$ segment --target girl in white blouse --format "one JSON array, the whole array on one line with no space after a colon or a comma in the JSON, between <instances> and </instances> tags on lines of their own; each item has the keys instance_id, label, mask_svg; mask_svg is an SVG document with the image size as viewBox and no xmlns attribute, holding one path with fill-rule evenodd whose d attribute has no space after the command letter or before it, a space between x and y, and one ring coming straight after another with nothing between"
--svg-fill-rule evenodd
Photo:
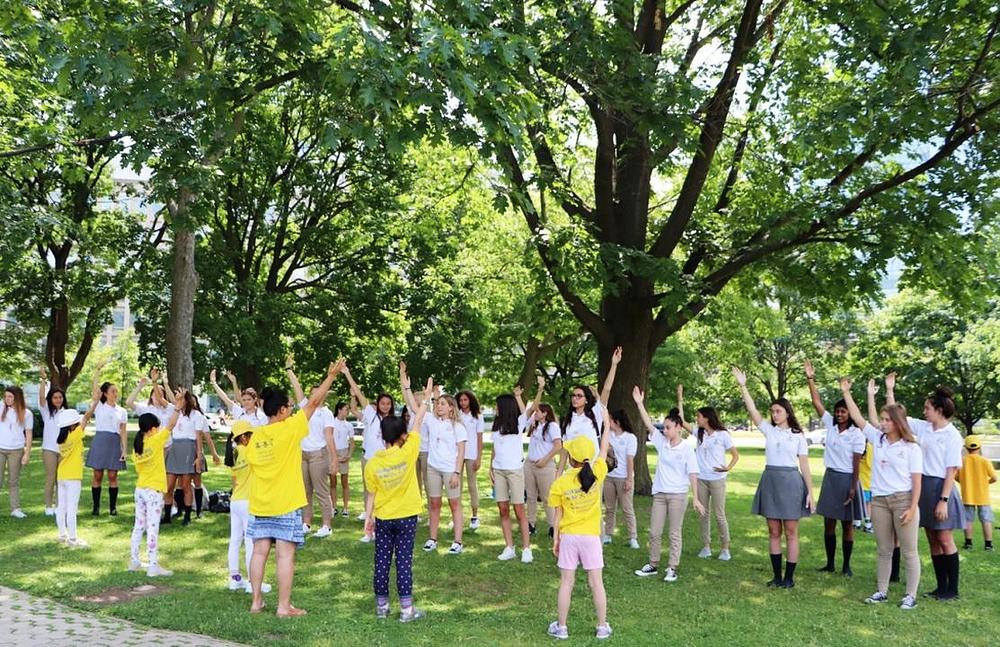
<instances>
[{"instance_id":1,"label":"girl in white blouse","mask_svg":"<svg viewBox=\"0 0 1000 647\"><path fill-rule=\"evenodd\" d=\"M125 461L127 450L127 411L118 404L119 391L117 386L109 382L105 382L100 386L101 396L93 416L96 432L87 455L86 466L93 469L92 492L93 506L92 515L99 515L103 479L105 470L108 474L109 492L109 513L113 516L117 514L116 505L119 491L118 480L118 471L125 469Z\"/></svg>"}]
</instances>

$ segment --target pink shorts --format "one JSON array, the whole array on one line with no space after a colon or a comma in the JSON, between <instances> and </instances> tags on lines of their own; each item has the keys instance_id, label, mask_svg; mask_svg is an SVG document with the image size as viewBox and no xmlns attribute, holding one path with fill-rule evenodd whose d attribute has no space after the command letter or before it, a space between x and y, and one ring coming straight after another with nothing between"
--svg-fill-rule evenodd
<instances>
[{"instance_id":1,"label":"pink shorts","mask_svg":"<svg viewBox=\"0 0 1000 647\"><path fill-rule=\"evenodd\" d=\"M569 534L560 536L560 543L558 561L559 569L575 570L580 563L583 567L587 571L604 568L603 551L600 537L596 535L584 535Z\"/></svg>"}]
</instances>

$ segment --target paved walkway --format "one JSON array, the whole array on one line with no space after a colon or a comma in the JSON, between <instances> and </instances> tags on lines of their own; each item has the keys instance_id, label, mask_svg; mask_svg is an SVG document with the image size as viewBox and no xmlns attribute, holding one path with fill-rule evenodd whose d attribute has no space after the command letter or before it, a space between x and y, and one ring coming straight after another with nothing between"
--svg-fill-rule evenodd
<instances>
[{"instance_id":1,"label":"paved walkway","mask_svg":"<svg viewBox=\"0 0 1000 647\"><path fill-rule=\"evenodd\" d=\"M84 647L90 645L140 646L219 647L239 647L236 643L227 642L200 635L141 627L127 621L75 610L52 601L0 586L0 646Z\"/></svg>"}]
</instances>

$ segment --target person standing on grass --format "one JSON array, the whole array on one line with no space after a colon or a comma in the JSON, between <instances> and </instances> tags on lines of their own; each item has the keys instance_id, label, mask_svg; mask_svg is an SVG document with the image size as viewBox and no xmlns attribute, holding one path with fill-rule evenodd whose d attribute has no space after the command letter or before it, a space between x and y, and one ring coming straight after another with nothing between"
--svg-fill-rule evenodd
<instances>
[{"instance_id":1,"label":"person standing on grass","mask_svg":"<svg viewBox=\"0 0 1000 647\"><path fill-rule=\"evenodd\" d=\"M552 406L541 401L532 411L525 414L530 416L530 423L526 430L529 440L527 459L524 469L527 504L526 510L530 535L534 535L538 501L542 502L550 532L554 525L553 511L547 504L550 488L556 477L556 469L555 458L562 453L562 439L558 419Z\"/></svg>"},{"instance_id":2,"label":"person standing on grass","mask_svg":"<svg viewBox=\"0 0 1000 647\"><path fill-rule=\"evenodd\" d=\"M51 516L56 514L56 488L59 458L61 454L57 439L60 429L57 425L56 419L61 411L65 409L65 391L53 385L49 391L46 376L46 370L44 366L39 368L40 377L38 389L38 404L39 412L43 425L42 448L42 457L45 470L45 484L44 489L45 515Z\"/></svg>"},{"instance_id":3,"label":"person standing on grass","mask_svg":"<svg viewBox=\"0 0 1000 647\"><path fill-rule=\"evenodd\" d=\"M128 571L138 571L145 568L147 577L163 577L173 575L172 571L160 567L158 559L158 532L164 505L164 494L168 491L165 461L165 449L172 439L171 428L176 424L187 393L180 389L174 413L165 426L161 427L161 422L154 414L146 413L139 416L137 433L134 439L132 459L136 470L135 503L135 520L131 538L131 555ZM140 563L139 550L144 533L146 537L148 563L145 567Z\"/></svg>"},{"instance_id":4,"label":"person standing on grass","mask_svg":"<svg viewBox=\"0 0 1000 647\"><path fill-rule=\"evenodd\" d=\"M118 472L126 468L125 460L127 452L127 411L118 404L119 390L115 384L105 381L100 387L102 395L93 416L96 428L96 432L87 455L86 466L93 470L92 488L93 516L99 516L104 472L108 473L109 495L109 514L113 516L117 515L118 481Z\"/></svg>"},{"instance_id":5,"label":"person standing on grass","mask_svg":"<svg viewBox=\"0 0 1000 647\"><path fill-rule=\"evenodd\" d=\"M174 503L183 517L183 525L188 526L190 522L195 493L192 489L192 481L203 465L203 451L201 439L202 434L208 431L207 421L201 412L194 394L184 391L176 399L178 417L175 424L169 427L172 439L167 455L166 469L167 473L167 499L174 497ZM170 524L169 506L171 502L167 501L164 510L167 514L162 521ZM182 499L176 500L176 491L181 493Z\"/></svg>"},{"instance_id":6,"label":"person standing on grass","mask_svg":"<svg viewBox=\"0 0 1000 647\"><path fill-rule=\"evenodd\" d=\"M965 509L966 520L964 548L968 550L973 548L972 540L973 528L977 515L981 524L984 538L984 548L988 553L994 550L992 542L992 525L994 518L989 495L989 486L997 481L996 474L991 462L981 455L981 441L978 436L970 435L965 438L966 454L963 459L963 466L958 472L955 480L959 482Z\"/></svg>"},{"instance_id":7,"label":"person standing on grass","mask_svg":"<svg viewBox=\"0 0 1000 647\"><path fill-rule=\"evenodd\" d=\"M610 445L616 461L615 468L608 475L605 481L603 494L605 511L603 544L610 544L616 524L616 513L619 502L622 508L629 539L629 546L634 549L639 548L633 498L634 488L634 465L638 444L629 419L624 410L619 409L611 412L609 417Z\"/></svg>"},{"instance_id":8,"label":"person standing on grass","mask_svg":"<svg viewBox=\"0 0 1000 647\"><path fill-rule=\"evenodd\" d=\"M471 506L470 529L476 531L479 527L479 495L477 475L481 465L483 446L484 421L480 411L480 404L474 393L469 390L462 390L455 396L460 412L460 418L467 431L468 439L466 446L465 467L465 473Z\"/></svg>"},{"instance_id":9,"label":"person standing on grass","mask_svg":"<svg viewBox=\"0 0 1000 647\"><path fill-rule=\"evenodd\" d=\"M79 501L82 487L84 431L92 416L101 394L98 384L99 376L96 372L91 387L92 399L91 405L82 417L75 409L62 408L50 421L57 429L56 443L60 453L57 471L57 506L55 515L59 541L72 548L85 548L89 545L77 536L77 522Z\"/></svg>"},{"instance_id":10,"label":"person standing on grass","mask_svg":"<svg viewBox=\"0 0 1000 647\"><path fill-rule=\"evenodd\" d=\"M334 507L333 511L336 515L337 487L337 479L339 475L343 500L343 506L340 512L340 517L347 518L349 514L350 489L349 484L350 460L354 450L354 427L347 419L349 408L348 404L342 401L338 401L334 409L333 428L333 438L336 457L336 466L329 477L331 500Z\"/></svg>"},{"instance_id":11,"label":"person standing on grass","mask_svg":"<svg viewBox=\"0 0 1000 647\"><path fill-rule=\"evenodd\" d=\"M230 537L228 551L228 564L230 576L227 586L230 591L242 590L248 593L252 593L250 578L253 542L247 533L249 521L249 494L251 486L250 468L246 458L246 447L252 436L254 427L246 420L239 420L233 423L226 445L224 464L231 469L232 486L230 502ZM240 571L239 552L243 544L247 577L244 581ZM268 583L261 583L262 593L268 593L272 589Z\"/></svg>"},{"instance_id":12,"label":"person standing on grass","mask_svg":"<svg viewBox=\"0 0 1000 647\"><path fill-rule=\"evenodd\" d=\"M447 554L458 555L463 552L463 513L461 500L462 488L462 473L465 449L468 444L467 431L461 421L457 403L451 395L440 395L434 399L434 414L424 417L421 433L429 436L429 450L427 479L425 483L429 504L429 538L422 548L427 552L436 550L442 503L442 495L446 492L452 515L454 538Z\"/></svg>"},{"instance_id":13,"label":"person standing on grass","mask_svg":"<svg viewBox=\"0 0 1000 647\"><path fill-rule=\"evenodd\" d=\"M862 502L859 497L860 487L860 464L866 448L866 438L859 428L851 424L851 418L844 400L836 401L832 416L825 408L815 382L814 366L807 360L804 367L812 404L826 431L824 447L824 460L825 472L816 511L824 517L824 540L827 563L817 571L835 573L836 531L837 521L841 523L843 536L842 551L843 558L842 573L846 578L853 575L850 565L854 542L854 521L863 519Z\"/></svg>"},{"instance_id":14,"label":"person standing on grass","mask_svg":"<svg viewBox=\"0 0 1000 647\"><path fill-rule=\"evenodd\" d=\"M810 515L814 508L811 476L808 461L808 448L805 437L788 400L782 397L770 403L770 421L765 420L758 411L746 385L746 375L735 366L732 371L739 387L746 408L753 422L765 437L765 459L766 465L753 500L752 512L765 517L768 525L770 555L773 577L766 585L783 588L794 588L794 573L799 557L799 545L798 528L800 519ZM784 533L788 553L784 578L781 569L781 539Z\"/></svg>"},{"instance_id":15,"label":"person standing on grass","mask_svg":"<svg viewBox=\"0 0 1000 647\"><path fill-rule=\"evenodd\" d=\"M622 347L616 347L611 358L610 367L600 394L594 388L581 385L577 385L572 388L570 396L570 408L561 422L561 431L564 443L581 435L588 437L596 448L599 444L598 435L604 426L608 400L616 377L617 369L622 357ZM558 469L558 476L566 463L564 455Z\"/></svg>"},{"instance_id":16,"label":"person standing on grass","mask_svg":"<svg viewBox=\"0 0 1000 647\"><path fill-rule=\"evenodd\" d=\"M140 379L136 387L126 398L125 408L133 410L137 416L147 413L155 414L160 420L169 420L172 416L175 408L173 395L165 378L160 384L160 373L158 369L152 368L147 375ZM145 404L136 402L137 397L143 388L151 382L152 386L149 399Z\"/></svg>"},{"instance_id":17,"label":"person standing on grass","mask_svg":"<svg viewBox=\"0 0 1000 647\"><path fill-rule=\"evenodd\" d=\"M216 370L213 369L210 374L210 383L218 396L229 410L234 422L241 420L245 420L255 427L267 425L267 418L260 405L260 397L254 388L250 387L241 390L236 377L231 371L225 371L225 375L230 380L233 391L231 399L218 384Z\"/></svg>"},{"instance_id":18,"label":"person standing on grass","mask_svg":"<svg viewBox=\"0 0 1000 647\"><path fill-rule=\"evenodd\" d=\"M877 591L864 601L869 604L878 604L887 601L894 553L903 552L906 568L906 594L900 604L901 610L915 609L921 569L918 547L919 523L920 517L919 502L922 485L923 458L921 448L909 428L905 408L895 403L884 406L879 417L875 402L877 390L874 380L869 380L867 391L868 415L871 422L865 421L850 392L852 384L851 379L843 378L840 382L844 402L855 425L863 428L863 433L873 448L872 491L873 495L871 507L877 548Z\"/></svg>"},{"instance_id":19,"label":"person standing on grass","mask_svg":"<svg viewBox=\"0 0 1000 647\"><path fill-rule=\"evenodd\" d=\"M962 436L950 421L956 410L952 391L946 387L938 387L925 399L923 411L925 420L907 418L909 427L917 438L923 452L923 476L919 500L920 510L920 526L925 529L938 586L927 596L943 601L956 600L959 596L959 560L958 549L954 541L953 530L964 529L965 524L963 503L958 491L954 486L957 473L962 466ZM885 378L887 402L894 405L895 373L889 373Z\"/></svg>"},{"instance_id":20,"label":"person standing on grass","mask_svg":"<svg viewBox=\"0 0 1000 647\"><path fill-rule=\"evenodd\" d=\"M527 409L521 399L519 385L515 390L515 394L502 394L496 398L496 413L492 428L492 446L489 475L495 489L494 498L498 505L502 533L505 541L505 548L497 558L501 561L509 561L516 557L510 511L512 505L519 524L522 543L522 563L529 563L533 561L528 524L524 508L525 498L522 433L528 426L527 411L536 407L541 398L544 381L539 377L539 390L534 402Z\"/></svg>"},{"instance_id":21,"label":"person standing on grass","mask_svg":"<svg viewBox=\"0 0 1000 647\"><path fill-rule=\"evenodd\" d=\"M695 453L699 470L696 493L699 501L707 511L710 504L713 514L700 514L700 525L703 547L698 556L706 559L711 557L711 516L715 517L721 543L718 559L727 562L731 559L730 534L725 510L727 475L739 461L739 453L729 433L725 428L714 406L697 408L694 428L684 421L683 396L683 385L678 385L677 390L678 411L684 428L696 436ZM726 453L730 454L730 461L726 462Z\"/></svg>"},{"instance_id":22,"label":"person standing on grass","mask_svg":"<svg viewBox=\"0 0 1000 647\"><path fill-rule=\"evenodd\" d=\"M317 538L329 537L332 533L333 502L330 494L329 483L330 477L335 475L338 460L333 438L334 428L334 414L322 403L309 419L309 435L301 441L302 455L302 473L305 486L307 503L303 510L303 533L309 533L312 524L314 495L319 501L322 518L322 525L313 536ZM293 369L293 361L290 356L286 362L286 371L293 388L293 393L300 409L307 401L301 385Z\"/></svg>"},{"instance_id":23,"label":"person standing on grass","mask_svg":"<svg viewBox=\"0 0 1000 647\"><path fill-rule=\"evenodd\" d=\"M426 398L433 392L433 380L429 378L419 404L414 410L413 426L408 429L402 417L387 417L380 421L384 446L366 465L363 476L368 486L365 503L367 533L375 536L375 547L373 581L377 619L387 619L389 614L389 572L394 557L396 568L396 585L400 606L400 622L406 623L423 617L424 613L413 605L412 559L417 521L424 505L417 481L417 458L420 446L420 431L427 408ZM410 382L404 371L400 381L404 394L411 393Z\"/></svg>"},{"instance_id":24,"label":"person standing on grass","mask_svg":"<svg viewBox=\"0 0 1000 647\"><path fill-rule=\"evenodd\" d=\"M294 607L291 602L295 549L304 545L301 508L307 503L301 468L301 440L309 434L308 421L324 401L333 382L344 367L343 359L329 365L327 376L297 413L291 415L291 404L286 393L274 388L266 388L262 393L263 409L270 423L256 429L246 448L251 480L248 533L254 543L251 565L251 579L253 598L250 611L257 614L263 610L262 584L265 566L273 544L277 554L278 603L276 613L280 618L305 615L305 611Z\"/></svg>"},{"instance_id":25,"label":"person standing on grass","mask_svg":"<svg viewBox=\"0 0 1000 647\"><path fill-rule=\"evenodd\" d=\"M693 496L697 488L698 465L694 449L680 437L683 429L679 414L671 413L665 418L663 434L657 429L644 406L644 393L636 386L633 390L633 398L649 435L649 439L658 453L656 473L652 487L653 501L651 511L649 549L649 562L635 572L636 576L645 577L657 574L661 553L661 540L665 523L669 523L670 548L664 581L671 582L677 581L682 545L683 524L688 502L689 490ZM695 496L694 506L699 515L704 516L707 511Z\"/></svg>"},{"instance_id":26,"label":"person standing on grass","mask_svg":"<svg viewBox=\"0 0 1000 647\"><path fill-rule=\"evenodd\" d=\"M557 558L560 571L560 582L557 600L557 619L548 626L548 635L558 639L568 639L568 618L577 567L582 565L587 574L597 617L596 638L602 640L611 637L612 629L607 620L607 601L603 578L603 547L601 543L601 502L602 484L608 472L606 460L610 437L605 426L595 458L595 445L587 435L581 435L565 443L563 447L570 465L551 487L548 504L554 511L553 553Z\"/></svg>"},{"instance_id":27,"label":"person standing on grass","mask_svg":"<svg viewBox=\"0 0 1000 647\"><path fill-rule=\"evenodd\" d=\"M16 386L9 386L5 389L3 403L0 409L0 477L2 477L5 465L7 471L11 516L22 520L27 516L21 509L20 502L19 482L21 469L28 463L31 450L33 422L33 416L27 407L22 389Z\"/></svg>"},{"instance_id":28,"label":"person standing on grass","mask_svg":"<svg viewBox=\"0 0 1000 647\"><path fill-rule=\"evenodd\" d=\"M371 405L353 378L349 369L345 364L343 371L351 392L362 410L360 419L364 428L362 444L363 451L361 468L363 473L367 463L384 445L381 434L381 422L384 418L395 416L395 402L391 395L383 392L378 394L375 400L375 404ZM365 532L360 541L367 543L371 542L373 538L369 533ZM365 521L365 512L363 510L357 519Z\"/></svg>"}]
</instances>

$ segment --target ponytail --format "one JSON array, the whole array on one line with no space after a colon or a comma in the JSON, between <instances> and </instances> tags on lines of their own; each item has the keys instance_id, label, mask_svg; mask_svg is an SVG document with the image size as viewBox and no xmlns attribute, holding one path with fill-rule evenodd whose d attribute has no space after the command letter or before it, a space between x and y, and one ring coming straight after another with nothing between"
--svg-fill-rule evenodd
<instances>
[{"instance_id":1,"label":"ponytail","mask_svg":"<svg viewBox=\"0 0 1000 647\"><path fill-rule=\"evenodd\" d=\"M144 448L144 439L145 433L140 432L135 435L133 443L133 449L135 454L139 455L143 454Z\"/></svg>"},{"instance_id":2,"label":"ponytail","mask_svg":"<svg viewBox=\"0 0 1000 647\"><path fill-rule=\"evenodd\" d=\"M589 460L584 462L578 473L578 477L582 491L586 494L593 486L597 480L590 463Z\"/></svg>"},{"instance_id":3,"label":"ponytail","mask_svg":"<svg viewBox=\"0 0 1000 647\"><path fill-rule=\"evenodd\" d=\"M111 382L105 382L101 384L100 389L101 394L100 398L100 402L103 404L107 402L107 393L112 384Z\"/></svg>"},{"instance_id":4,"label":"ponytail","mask_svg":"<svg viewBox=\"0 0 1000 647\"><path fill-rule=\"evenodd\" d=\"M151 413L144 413L138 417L138 431L133 442L133 449L136 454L141 455L144 450L144 436L150 431L159 427L160 421L156 415Z\"/></svg>"},{"instance_id":5,"label":"ponytail","mask_svg":"<svg viewBox=\"0 0 1000 647\"><path fill-rule=\"evenodd\" d=\"M224 462L225 466L230 467L235 467L234 435L230 432L226 440Z\"/></svg>"},{"instance_id":6,"label":"ponytail","mask_svg":"<svg viewBox=\"0 0 1000 647\"><path fill-rule=\"evenodd\" d=\"M75 424L60 428L57 438L57 444L63 444L68 437L69 433L79 425Z\"/></svg>"}]
</instances>

